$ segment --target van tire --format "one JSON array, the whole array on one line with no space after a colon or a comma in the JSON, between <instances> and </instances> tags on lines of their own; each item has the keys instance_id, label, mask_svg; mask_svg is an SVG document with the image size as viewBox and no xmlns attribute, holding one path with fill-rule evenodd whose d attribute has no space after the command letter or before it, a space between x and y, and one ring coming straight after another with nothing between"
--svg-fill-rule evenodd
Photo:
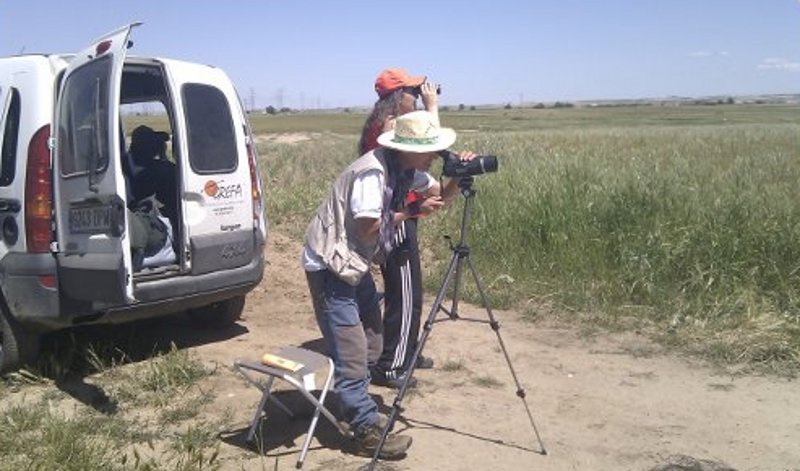
<instances>
[{"instance_id":1,"label":"van tire","mask_svg":"<svg viewBox=\"0 0 800 471\"><path fill-rule=\"evenodd\" d=\"M39 352L39 343L40 339L39 335L27 332L19 323L8 314L6 308L0 311L0 374L14 371L25 365L31 365L36 359Z\"/></svg>"},{"instance_id":2,"label":"van tire","mask_svg":"<svg viewBox=\"0 0 800 471\"><path fill-rule=\"evenodd\" d=\"M225 327L231 325L240 319L245 303L245 296L241 295L236 297L217 302L198 308L191 309L186 312L192 320L205 327Z\"/></svg>"}]
</instances>

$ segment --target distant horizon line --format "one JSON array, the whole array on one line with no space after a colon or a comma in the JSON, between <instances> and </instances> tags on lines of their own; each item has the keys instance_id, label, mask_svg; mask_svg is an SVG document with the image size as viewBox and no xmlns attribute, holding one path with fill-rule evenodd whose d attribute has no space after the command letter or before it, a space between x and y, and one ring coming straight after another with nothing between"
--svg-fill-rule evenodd
<instances>
[{"instance_id":1,"label":"distant horizon line","mask_svg":"<svg viewBox=\"0 0 800 471\"><path fill-rule=\"evenodd\" d=\"M558 104L590 105L595 104L631 104L681 102L705 102L732 99L737 102L754 104L760 100L768 101L772 103L786 103L795 100L800 101L800 92L787 92L781 93L722 94L693 96L673 95L658 97L575 99L571 100L565 99L525 101L519 102L507 101L492 103L470 104L463 103L455 104L440 104L439 108L458 108L462 106L469 108L478 108L517 107L533 107L539 105L552 106ZM246 107L249 111L256 110L265 110L271 107L277 111L284 110L334 110L357 109L369 109L374 105L349 105L314 107L297 107L268 105Z\"/></svg>"}]
</instances>

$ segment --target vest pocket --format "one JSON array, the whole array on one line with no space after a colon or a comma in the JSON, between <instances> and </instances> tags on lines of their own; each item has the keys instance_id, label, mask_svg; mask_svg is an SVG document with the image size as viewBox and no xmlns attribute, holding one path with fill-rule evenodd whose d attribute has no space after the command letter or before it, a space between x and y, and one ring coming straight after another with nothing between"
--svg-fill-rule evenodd
<instances>
[{"instance_id":1,"label":"vest pocket","mask_svg":"<svg viewBox=\"0 0 800 471\"><path fill-rule=\"evenodd\" d=\"M328 260L328 266L331 271L336 274L339 278L352 286L356 286L369 269L369 261L353 250L348 247L346 242L341 241L334 244L332 252Z\"/></svg>"}]
</instances>

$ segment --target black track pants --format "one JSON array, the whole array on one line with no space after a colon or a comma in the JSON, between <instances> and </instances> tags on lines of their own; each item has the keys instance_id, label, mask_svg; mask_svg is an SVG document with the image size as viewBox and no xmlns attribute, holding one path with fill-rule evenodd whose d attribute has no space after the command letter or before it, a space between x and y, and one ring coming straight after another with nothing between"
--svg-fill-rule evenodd
<instances>
[{"instance_id":1,"label":"black track pants","mask_svg":"<svg viewBox=\"0 0 800 471\"><path fill-rule=\"evenodd\" d=\"M385 299L385 310L383 324L384 335L383 350L373 373L389 378L396 378L408 369L418 342L422 302L422 284L416 219L409 219L398 225L396 236L399 243L381 267L384 281Z\"/></svg>"}]
</instances>

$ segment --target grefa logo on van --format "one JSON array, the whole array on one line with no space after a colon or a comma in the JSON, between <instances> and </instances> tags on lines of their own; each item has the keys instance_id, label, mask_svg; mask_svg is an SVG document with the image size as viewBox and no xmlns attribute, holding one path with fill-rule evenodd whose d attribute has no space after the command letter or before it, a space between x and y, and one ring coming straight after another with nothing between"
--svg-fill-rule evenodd
<instances>
[{"instance_id":1,"label":"grefa logo on van","mask_svg":"<svg viewBox=\"0 0 800 471\"><path fill-rule=\"evenodd\" d=\"M203 192L207 195L215 199L226 199L241 198L243 195L242 185L238 183L227 185L224 184L224 180L209 180L204 184Z\"/></svg>"}]
</instances>

